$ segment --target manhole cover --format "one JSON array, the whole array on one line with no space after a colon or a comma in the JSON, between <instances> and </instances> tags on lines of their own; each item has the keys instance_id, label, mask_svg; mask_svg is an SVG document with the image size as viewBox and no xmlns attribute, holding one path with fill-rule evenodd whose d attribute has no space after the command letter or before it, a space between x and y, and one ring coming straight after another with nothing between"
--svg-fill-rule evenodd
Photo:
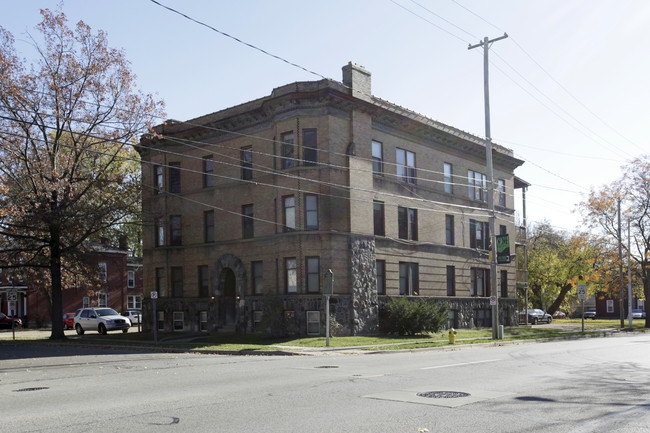
<instances>
[{"instance_id":1,"label":"manhole cover","mask_svg":"<svg viewBox=\"0 0 650 433\"><path fill-rule=\"evenodd\" d=\"M417 396L421 397L430 398L447 398L445 399L454 398L458 398L467 397L471 394L463 392L445 391L431 391L427 392L418 393Z\"/></svg>"},{"instance_id":2,"label":"manhole cover","mask_svg":"<svg viewBox=\"0 0 650 433\"><path fill-rule=\"evenodd\" d=\"M18 392L35 391L49 389L49 387L32 387L30 388L24 388L16 390L14 390L14 392Z\"/></svg>"},{"instance_id":3,"label":"manhole cover","mask_svg":"<svg viewBox=\"0 0 650 433\"><path fill-rule=\"evenodd\" d=\"M338 366L330 365L324 365L322 366L317 366L314 368L321 368L325 369L330 368L339 368Z\"/></svg>"}]
</instances>

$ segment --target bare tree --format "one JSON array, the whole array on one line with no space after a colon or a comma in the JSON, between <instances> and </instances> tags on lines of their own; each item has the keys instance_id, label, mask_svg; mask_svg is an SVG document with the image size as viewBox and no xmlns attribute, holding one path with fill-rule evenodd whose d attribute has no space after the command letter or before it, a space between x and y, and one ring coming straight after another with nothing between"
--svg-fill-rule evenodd
<instances>
[{"instance_id":1,"label":"bare tree","mask_svg":"<svg viewBox=\"0 0 650 433\"><path fill-rule=\"evenodd\" d=\"M135 78L122 51L110 48L103 32L94 33L83 21L70 28L62 11L41 10L42 21L37 27L39 39L29 36L38 54L36 61L31 64L17 56L12 34L0 27L0 257L4 267L40 268L49 284L45 288L53 324L51 338L64 338L61 320L53 320L62 315L62 277L68 268L72 268L86 240L139 214L140 198L140 177L136 153L131 146L157 116L162 114L163 103L135 89Z\"/></svg>"}]
</instances>

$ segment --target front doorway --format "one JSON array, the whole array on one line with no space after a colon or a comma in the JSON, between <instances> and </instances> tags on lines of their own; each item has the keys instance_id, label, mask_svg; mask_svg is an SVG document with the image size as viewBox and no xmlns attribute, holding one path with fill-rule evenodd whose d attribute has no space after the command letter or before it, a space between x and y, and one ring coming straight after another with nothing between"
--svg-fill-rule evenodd
<instances>
[{"instance_id":1,"label":"front doorway","mask_svg":"<svg viewBox=\"0 0 650 433\"><path fill-rule=\"evenodd\" d=\"M221 302L221 316L223 319L223 325L236 324L236 276L232 269L228 268L222 269L221 280L223 284L223 296Z\"/></svg>"}]
</instances>

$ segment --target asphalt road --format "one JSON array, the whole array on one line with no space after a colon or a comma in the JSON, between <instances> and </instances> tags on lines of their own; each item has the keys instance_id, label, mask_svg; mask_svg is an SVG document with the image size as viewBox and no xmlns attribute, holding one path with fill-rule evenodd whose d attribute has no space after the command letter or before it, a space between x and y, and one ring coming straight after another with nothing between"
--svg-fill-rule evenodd
<instances>
[{"instance_id":1,"label":"asphalt road","mask_svg":"<svg viewBox=\"0 0 650 433\"><path fill-rule=\"evenodd\" d=\"M57 346L0 345L0 432L106 432L110 431L157 432L453 432L650 432L650 334L568 341L374 354L325 354L306 356L232 356L135 352ZM436 394L434 390L468 394Z\"/></svg>"}]
</instances>

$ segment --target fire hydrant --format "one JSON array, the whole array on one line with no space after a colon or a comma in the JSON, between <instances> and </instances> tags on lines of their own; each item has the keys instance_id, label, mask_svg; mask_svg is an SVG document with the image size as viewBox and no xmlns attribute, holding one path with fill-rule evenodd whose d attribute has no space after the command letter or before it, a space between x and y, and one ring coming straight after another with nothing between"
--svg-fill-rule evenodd
<instances>
[{"instance_id":1,"label":"fire hydrant","mask_svg":"<svg viewBox=\"0 0 650 433\"><path fill-rule=\"evenodd\" d=\"M449 344L455 344L456 332L457 331L453 328L450 328L449 331Z\"/></svg>"}]
</instances>

